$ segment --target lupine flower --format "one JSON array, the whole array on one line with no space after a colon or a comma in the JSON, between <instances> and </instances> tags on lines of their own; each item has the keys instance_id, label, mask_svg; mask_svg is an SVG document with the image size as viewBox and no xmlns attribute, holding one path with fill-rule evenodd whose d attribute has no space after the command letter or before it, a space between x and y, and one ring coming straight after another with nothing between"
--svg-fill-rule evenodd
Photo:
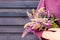
<instances>
[{"instance_id":1,"label":"lupine flower","mask_svg":"<svg viewBox=\"0 0 60 40\"><path fill-rule=\"evenodd\" d=\"M30 13L27 11L27 14L30 19L32 19L34 16Z\"/></svg>"},{"instance_id":2,"label":"lupine flower","mask_svg":"<svg viewBox=\"0 0 60 40\"><path fill-rule=\"evenodd\" d=\"M50 18L51 16L51 14L48 10L47 12L47 18Z\"/></svg>"},{"instance_id":3,"label":"lupine flower","mask_svg":"<svg viewBox=\"0 0 60 40\"><path fill-rule=\"evenodd\" d=\"M46 11L44 10L45 8L46 7L41 7L38 11L38 13L42 13Z\"/></svg>"},{"instance_id":4,"label":"lupine flower","mask_svg":"<svg viewBox=\"0 0 60 40\"><path fill-rule=\"evenodd\" d=\"M26 28L30 26L33 26L34 22L30 22L26 24L25 24L24 28Z\"/></svg>"},{"instance_id":5,"label":"lupine flower","mask_svg":"<svg viewBox=\"0 0 60 40\"><path fill-rule=\"evenodd\" d=\"M22 39L23 38L32 30L32 27L28 26L30 27L27 27L24 31L22 35Z\"/></svg>"}]
</instances>

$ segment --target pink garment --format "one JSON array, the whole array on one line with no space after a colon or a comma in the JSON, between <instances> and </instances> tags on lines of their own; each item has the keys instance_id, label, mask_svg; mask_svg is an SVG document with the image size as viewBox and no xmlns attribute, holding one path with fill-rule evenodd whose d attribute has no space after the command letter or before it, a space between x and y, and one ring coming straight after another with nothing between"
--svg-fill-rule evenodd
<instances>
[{"instance_id":1,"label":"pink garment","mask_svg":"<svg viewBox=\"0 0 60 40\"><path fill-rule=\"evenodd\" d=\"M36 13L37 11L40 7L45 7L47 9L45 10L49 10L52 14L53 13L56 18L59 19L58 23L60 26L60 0L40 0L40 1L37 8Z\"/></svg>"}]
</instances>

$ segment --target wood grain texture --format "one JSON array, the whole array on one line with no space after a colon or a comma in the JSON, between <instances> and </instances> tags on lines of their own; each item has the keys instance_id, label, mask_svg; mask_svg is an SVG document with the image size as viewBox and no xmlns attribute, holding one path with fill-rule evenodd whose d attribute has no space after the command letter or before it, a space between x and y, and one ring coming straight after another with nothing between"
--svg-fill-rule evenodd
<instances>
[{"instance_id":1,"label":"wood grain texture","mask_svg":"<svg viewBox=\"0 0 60 40\"><path fill-rule=\"evenodd\" d=\"M26 8L24 9L29 8L37 8L38 2L39 1L15 1L11 2L0 2L0 9L5 9L3 8L7 9L5 8L9 9L8 8L12 9L19 8L17 9Z\"/></svg>"}]
</instances>

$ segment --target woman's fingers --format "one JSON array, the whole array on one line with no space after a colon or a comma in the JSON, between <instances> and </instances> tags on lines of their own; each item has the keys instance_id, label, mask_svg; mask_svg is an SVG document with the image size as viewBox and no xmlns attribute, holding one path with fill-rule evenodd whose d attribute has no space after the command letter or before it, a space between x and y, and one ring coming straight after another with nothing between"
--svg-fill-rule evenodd
<instances>
[{"instance_id":1,"label":"woman's fingers","mask_svg":"<svg viewBox=\"0 0 60 40\"><path fill-rule=\"evenodd\" d=\"M59 36L60 38L60 28L51 28L47 31L45 31L42 33L42 37L46 39L53 40L60 40ZM51 32L54 31L56 32Z\"/></svg>"},{"instance_id":2,"label":"woman's fingers","mask_svg":"<svg viewBox=\"0 0 60 40\"><path fill-rule=\"evenodd\" d=\"M52 34L54 33L49 31L45 31L42 33L42 37L47 39L51 39L54 34Z\"/></svg>"},{"instance_id":3,"label":"woman's fingers","mask_svg":"<svg viewBox=\"0 0 60 40\"><path fill-rule=\"evenodd\" d=\"M48 29L48 31L53 31L51 32L55 31L58 32L56 31L60 31L60 28L52 28Z\"/></svg>"}]
</instances>

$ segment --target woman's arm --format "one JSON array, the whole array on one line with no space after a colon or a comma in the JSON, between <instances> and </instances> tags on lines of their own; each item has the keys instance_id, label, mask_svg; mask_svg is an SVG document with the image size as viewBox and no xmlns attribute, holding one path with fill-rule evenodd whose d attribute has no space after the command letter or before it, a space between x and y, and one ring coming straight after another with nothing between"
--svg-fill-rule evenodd
<instances>
[{"instance_id":1,"label":"woman's arm","mask_svg":"<svg viewBox=\"0 0 60 40\"><path fill-rule=\"evenodd\" d=\"M42 37L50 40L60 40L60 28L51 28L49 29L47 30L49 31L45 31L42 33ZM53 32L54 31L56 32Z\"/></svg>"}]
</instances>

